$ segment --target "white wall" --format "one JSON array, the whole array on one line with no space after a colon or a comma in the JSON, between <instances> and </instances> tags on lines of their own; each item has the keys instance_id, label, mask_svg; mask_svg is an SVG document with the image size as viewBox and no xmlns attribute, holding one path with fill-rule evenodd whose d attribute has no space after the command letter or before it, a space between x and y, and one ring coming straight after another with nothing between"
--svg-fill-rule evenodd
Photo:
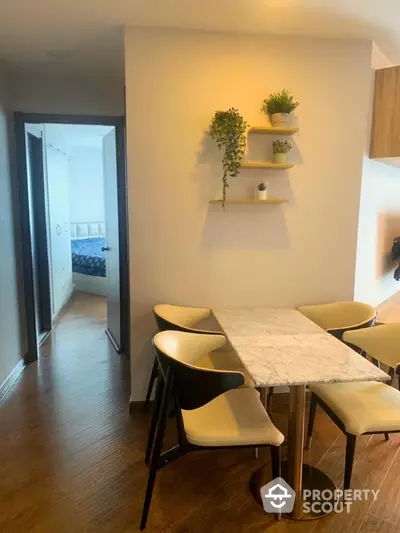
<instances>
[{"instance_id":1,"label":"white wall","mask_svg":"<svg viewBox=\"0 0 400 533\"><path fill-rule=\"evenodd\" d=\"M391 261L390 256L393 238L400 235L400 169L378 160L369 159L370 133L369 127L365 145L365 154L363 160L362 184L359 219L355 288L355 299L367 302L373 305L378 305L400 290L400 284L393 277L393 273L398 264ZM369 83L370 103L369 123L372 119L372 107L374 87L374 69L388 67L389 62L374 45Z\"/></svg>"},{"instance_id":2,"label":"white wall","mask_svg":"<svg viewBox=\"0 0 400 533\"><path fill-rule=\"evenodd\" d=\"M35 75L31 74L25 75L16 75L12 80L12 98L11 102L12 108L17 111L37 113L79 114L90 115L94 114L103 115L124 115L124 79L89 77L85 78L77 76L61 77L54 75Z\"/></svg>"},{"instance_id":3,"label":"white wall","mask_svg":"<svg viewBox=\"0 0 400 533\"><path fill-rule=\"evenodd\" d=\"M13 202L12 181L10 169L9 141L10 119L7 113L8 97L6 73L0 69L0 247L2 251L0 269L0 385L6 379L23 357L23 345L21 341L21 329L18 286L20 282L17 278L17 251L15 237L15 226L13 218Z\"/></svg>"},{"instance_id":4,"label":"white wall","mask_svg":"<svg viewBox=\"0 0 400 533\"><path fill-rule=\"evenodd\" d=\"M70 174L70 216L72 222L105 222L104 205L103 160L102 149L99 143L99 147L85 146L75 146L70 149L71 157L69 172Z\"/></svg>"},{"instance_id":5,"label":"white wall","mask_svg":"<svg viewBox=\"0 0 400 533\"><path fill-rule=\"evenodd\" d=\"M157 301L214 307L275 305L288 306L353 298L357 229L363 153L369 103L371 43L339 40L266 38L187 31L136 29L126 31L126 64L127 136L132 328L132 400L143 399L151 364L150 339L155 328L150 309ZM267 123L259 111L264 96L286 86L301 103L296 116L301 132L292 139L296 143L290 159L297 165L288 172L244 171L231 182L230 196L253 196L256 182L267 178L272 195L287 197L291 201L285 206L232 206L224 213L219 206L209 206L208 201L220 195L221 185L220 155L206 133L215 110L236 106L252 126ZM266 145L273 140L265 136Z\"/></svg>"}]
</instances>

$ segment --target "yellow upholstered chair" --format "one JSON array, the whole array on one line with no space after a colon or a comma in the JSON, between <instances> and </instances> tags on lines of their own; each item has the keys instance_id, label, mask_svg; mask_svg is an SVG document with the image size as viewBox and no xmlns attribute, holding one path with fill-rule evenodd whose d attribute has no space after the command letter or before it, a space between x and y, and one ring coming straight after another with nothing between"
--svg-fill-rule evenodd
<instances>
[{"instance_id":1,"label":"yellow upholstered chair","mask_svg":"<svg viewBox=\"0 0 400 533\"><path fill-rule=\"evenodd\" d=\"M357 437L364 434L384 434L388 441L390 433L400 432L400 392L387 383L373 382L359 382L312 385L310 389L312 393L308 432L308 448L311 442L316 410L318 403L345 434L347 438L344 489L350 488L353 461ZM347 343L361 349L373 358L400 372L400 324L386 324L378 327L349 331L343 334L343 340Z\"/></svg>"},{"instance_id":2,"label":"yellow upholstered chair","mask_svg":"<svg viewBox=\"0 0 400 533\"><path fill-rule=\"evenodd\" d=\"M373 326L375 322L377 313L375 308L365 303L349 301L336 302L324 304L301 306L297 310L328 332L341 339L345 331L364 328Z\"/></svg>"},{"instance_id":3,"label":"yellow upholstered chair","mask_svg":"<svg viewBox=\"0 0 400 533\"><path fill-rule=\"evenodd\" d=\"M209 331L201 329L196 329L196 325L207 318L211 316L211 310L207 308L199 308L166 304L159 304L153 307L153 312L159 331L173 330L203 334L213 334L222 335L222 333L217 331ZM225 370L237 370L242 372L245 377L245 386L250 387L254 387L254 383L250 375L243 366L239 358L233 350L224 349L210 354L204 354L197 364L205 368ZM148 405L157 375L159 366L155 357L149 381L145 402L145 406Z\"/></svg>"},{"instance_id":4,"label":"yellow upholstered chair","mask_svg":"<svg viewBox=\"0 0 400 533\"><path fill-rule=\"evenodd\" d=\"M198 334L176 331L163 331L154 337L153 344L163 379L157 381L156 397L149 437L151 444L151 457L148 481L140 527L145 528L150 507L157 470L168 463L192 451L239 447L255 448L269 446L271 452L272 478L280 477L280 466L279 447L284 439L279 430L275 427L261 403L256 389L243 387L245 379L243 373L236 371L206 369L197 365L197 361L204 355L220 348L226 342L223 335ZM178 444L162 454L162 449L166 424L171 405L173 407L178 429Z\"/></svg>"}]
</instances>

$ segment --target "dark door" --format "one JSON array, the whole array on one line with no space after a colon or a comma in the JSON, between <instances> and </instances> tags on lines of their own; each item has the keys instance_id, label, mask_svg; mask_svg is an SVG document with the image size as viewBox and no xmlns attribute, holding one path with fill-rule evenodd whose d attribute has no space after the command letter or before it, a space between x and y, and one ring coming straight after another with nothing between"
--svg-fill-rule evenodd
<instances>
[{"instance_id":1,"label":"dark door","mask_svg":"<svg viewBox=\"0 0 400 533\"><path fill-rule=\"evenodd\" d=\"M103 158L104 180L106 239L107 275L107 332L110 339L118 351L121 351L121 317L120 294L119 222L118 209L118 178L117 165L116 136L115 127L113 130L103 137Z\"/></svg>"},{"instance_id":2,"label":"dark door","mask_svg":"<svg viewBox=\"0 0 400 533\"><path fill-rule=\"evenodd\" d=\"M43 155L43 143L42 139L29 133L27 134L28 176L28 184L31 218L30 222L32 239L32 251L33 275L35 299L35 310L37 335L39 340L42 335L50 330L52 326L50 281L46 217L46 210Z\"/></svg>"}]
</instances>

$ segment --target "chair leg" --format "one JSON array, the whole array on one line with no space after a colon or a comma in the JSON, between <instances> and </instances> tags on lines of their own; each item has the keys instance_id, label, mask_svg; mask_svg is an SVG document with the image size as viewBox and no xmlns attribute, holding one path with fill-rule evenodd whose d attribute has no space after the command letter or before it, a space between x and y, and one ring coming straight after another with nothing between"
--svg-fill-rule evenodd
<instances>
[{"instance_id":1,"label":"chair leg","mask_svg":"<svg viewBox=\"0 0 400 533\"><path fill-rule=\"evenodd\" d=\"M159 375L157 382L154 410L153 411L149 431L146 450L145 459L145 463L148 464L150 458L157 426L159 418L162 399L163 391L164 386L162 377Z\"/></svg>"},{"instance_id":2,"label":"chair leg","mask_svg":"<svg viewBox=\"0 0 400 533\"><path fill-rule=\"evenodd\" d=\"M394 380L395 372L394 368L390 367L387 372L389 375L391 379L390 385L393 386L394 386Z\"/></svg>"},{"instance_id":3,"label":"chair leg","mask_svg":"<svg viewBox=\"0 0 400 533\"><path fill-rule=\"evenodd\" d=\"M345 467L344 482L344 490L350 489L352 473L353 467L357 436L353 435L347 434L346 453Z\"/></svg>"},{"instance_id":4,"label":"chair leg","mask_svg":"<svg viewBox=\"0 0 400 533\"><path fill-rule=\"evenodd\" d=\"M274 387L269 387L268 391L267 402L267 412L270 412L271 410L272 403L272 399L274 392Z\"/></svg>"},{"instance_id":5,"label":"chair leg","mask_svg":"<svg viewBox=\"0 0 400 533\"><path fill-rule=\"evenodd\" d=\"M265 409L267 409L267 389L264 387L260 388L255 389L259 392L260 396L260 400Z\"/></svg>"},{"instance_id":6,"label":"chair leg","mask_svg":"<svg viewBox=\"0 0 400 533\"><path fill-rule=\"evenodd\" d=\"M140 524L140 530L145 529L150 508L154 486L156 480L156 476L159 466L163 443L167 420L170 401L171 381L169 372L163 389L162 402L154 447L150 467L145 497Z\"/></svg>"},{"instance_id":7,"label":"chair leg","mask_svg":"<svg viewBox=\"0 0 400 533\"><path fill-rule=\"evenodd\" d=\"M270 446L271 467L272 473L272 478L275 479L281 477L281 466L280 447L274 446ZM275 515L276 520L280 520L281 518L281 512L276 512Z\"/></svg>"},{"instance_id":8,"label":"chair leg","mask_svg":"<svg viewBox=\"0 0 400 533\"><path fill-rule=\"evenodd\" d=\"M280 452L280 448L276 446L270 446L271 467L272 471L272 478L274 479L278 477L281 477L281 467Z\"/></svg>"},{"instance_id":9,"label":"chair leg","mask_svg":"<svg viewBox=\"0 0 400 533\"><path fill-rule=\"evenodd\" d=\"M144 406L147 410L150 400L155 381L158 375L158 361L156 357L155 356L152 369L146 394L144 405Z\"/></svg>"},{"instance_id":10,"label":"chair leg","mask_svg":"<svg viewBox=\"0 0 400 533\"><path fill-rule=\"evenodd\" d=\"M305 447L306 451L311 449L312 439L313 432L316 414L318 403L318 399L316 395L312 393L311 398L310 408L309 415L308 426L306 443Z\"/></svg>"},{"instance_id":11,"label":"chair leg","mask_svg":"<svg viewBox=\"0 0 400 533\"><path fill-rule=\"evenodd\" d=\"M390 440L390 436L389 433L385 433L384 436L385 434L385 440L388 441Z\"/></svg>"}]
</instances>

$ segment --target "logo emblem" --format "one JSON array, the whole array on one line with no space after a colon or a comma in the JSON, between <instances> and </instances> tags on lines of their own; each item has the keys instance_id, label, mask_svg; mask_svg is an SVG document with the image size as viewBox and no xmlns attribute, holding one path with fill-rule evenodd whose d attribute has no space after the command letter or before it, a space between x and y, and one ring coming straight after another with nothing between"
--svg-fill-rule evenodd
<instances>
[{"instance_id":1,"label":"logo emblem","mask_svg":"<svg viewBox=\"0 0 400 533\"><path fill-rule=\"evenodd\" d=\"M291 513L293 510L296 496L294 490L290 487L286 481L281 478L276 478L261 488L260 491L262 502L265 512L270 513Z\"/></svg>"}]
</instances>

